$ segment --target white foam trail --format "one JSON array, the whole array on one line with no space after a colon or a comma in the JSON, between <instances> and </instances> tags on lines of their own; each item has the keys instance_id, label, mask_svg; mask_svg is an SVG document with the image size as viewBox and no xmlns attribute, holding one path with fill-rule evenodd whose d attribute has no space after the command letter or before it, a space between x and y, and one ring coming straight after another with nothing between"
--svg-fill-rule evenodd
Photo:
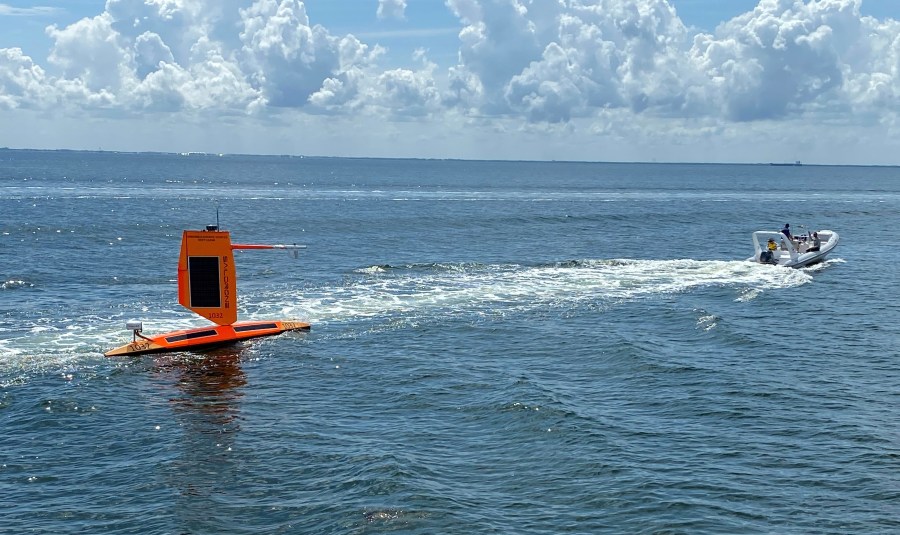
<instances>
[{"instance_id":1,"label":"white foam trail","mask_svg":"<svg viewBox=\"0 0 900 535\"><path fill-rule=\"evenodd\" d=\"M815 264L800 269L806 272L816 272L821 271L831 266L836 264L845 263L845 260L840 258L835 258L831 259L828 259L823 262Z\"/></svg>"},{"instance_id":2,"label":"white foam trail","mask_svg":"<svg viewBox=\"0 0 900 535\"><path fill-rule=\"evenodd\" d=\"M363 322L365 329L401 328L429 320L450 317L501 319L504 315L554 308L609 307L619 302L680 293L711 286L734 287L738 302L751 300L761 292L801 285L813 280L808 271L736 261L660 260L621 260L589 260L540 266L460 264L441 264L400 268L380 267L357 270L358 279L336 286L287 290L275 289L242 295L240 319L288 318L309 321L315 325ZM146 332L156 333L205 325L202 319L170 304L161 309L148 303L136 303L132 309L111 311L108 315L77 318L43 319L31 325L17 326L15 332L5 331L0 344L0 382L8 382L10 375L77 365L103 363L102 352L127 342L131 335L122 328L127 319L143 319ZM717 319L704 317L697 321L700 328L713 328Z\"/></svg>"},{"instance_id":3,"label":"white foam trail","mask_svg":"<svg viewBox=\"0 0 900 535\"><path fill-rule=\"evenodd\" d=\"M342 286L303 291L292 296L297 304L272 303L261 308L278 307L280 312L305 318L315 323L343 322L375 317L445 315L476 314L480 315L524 311L540 308L600 303L605 304L657 295L679 293L706 286L733 286L744 293L737 301L748 300L746 291L754 296L763 290L797 286L808 282L813 278L802 271L741 261L702 261L686 260L591 260L557 265L529 267L514 265L468 266L462 270L445 269L422 272L418 270L400 270L399 274L362 271L364 278Z\"/></svg>"},{"instance_id":4,"label":"white foam trail","mask_svg":"<svg viewBox=\"0 0 900 535\"><path fill-rule=\"evenodd\" d=\"M20 382L26 377L39 373L53 372L74 367L81 369L103 366L116 366L102 355L104 351L131 341L131 332L124 330L125 320L137 317L149 318L151 314L144 305L137 306L146 310L143 314L133 310L126 315L94 316L75 318L62 318L51 320L43 317L31 325L20 326L16 329L5 329L0 324L0 332L3 336L0 340L0 386L6 386ZM145 322L145 327L153 332L163 332L207 324L204 320L182 310L155 310L153 322Z\"/></svg>"}]
</instances>

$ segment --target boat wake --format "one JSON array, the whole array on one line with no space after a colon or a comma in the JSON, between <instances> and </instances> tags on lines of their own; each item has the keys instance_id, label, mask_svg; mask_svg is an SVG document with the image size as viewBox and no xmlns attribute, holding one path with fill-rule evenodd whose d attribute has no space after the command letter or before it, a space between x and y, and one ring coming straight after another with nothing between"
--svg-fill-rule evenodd
<instances>
[{"instance_id":1,"label":"boat wake","mask_svg":"<svg viewBox=\"0 0 900 535\"><path fill-rule=\"evenodd\" d=\"M812 280L808 271L775 268L742 261L654 260L613 259L609 260L575 260L542 265L447 263L368 266L355 271L354 276L341 286L299 291L286 303L282 292L259 297L260 313L277 313L304 318L315 324L341 323L368 318L445 318L449 316L497 316L549 308L602 308L623 301L681 293L712 286L735 288L735 301L746 301L763 291L802 285Z\"/></svg>"},{"instance_id":2,"label":"boat wake","mask_svg":"<svg viewBox=\"0 0 900 535\"><path fill-rule=\"evenodd\" d=\"M463 321L496 321L510 315L557 311L563 314L610 309L618 303L697 291L705 287L731 288L736 302L750 301L765 291L800 286L812 280L811 273L823 266L798 270L738 261L612 259L608 260L574 260L537 265L460 263L434 263L368 266L357 269L339 284L299 288L271 287L261 291L245 291L239 314L248 320L284 317L311 322L314 334L333 326L339 331L364 332L457 318ZM9 383L19 370L58 370L67 366L103 362L102 352L120 343L128 334L121 329L126 319L143 318L146 329L158 332L202 326L203 321L170 304L139 302L88 317L47 319L14 329L0 321L0 383Z\"/></svg>"}]
</instances>

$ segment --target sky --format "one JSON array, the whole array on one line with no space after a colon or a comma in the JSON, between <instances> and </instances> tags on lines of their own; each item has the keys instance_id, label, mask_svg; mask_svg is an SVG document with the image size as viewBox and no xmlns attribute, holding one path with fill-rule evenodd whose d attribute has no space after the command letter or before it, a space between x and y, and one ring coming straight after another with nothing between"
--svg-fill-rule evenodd
<instances>
[{"instance_id":1,"label":"sky","mask_svg":"<svg viewBox=\"0 0 900 535\"><path fill-rule=\"evenodd\" d=\"M27 1L0 0L0 147L20 148L464 159L759 163L800 161L815 164L900 165L900 0L106 0Z\"/></svg>"}]
</instances>

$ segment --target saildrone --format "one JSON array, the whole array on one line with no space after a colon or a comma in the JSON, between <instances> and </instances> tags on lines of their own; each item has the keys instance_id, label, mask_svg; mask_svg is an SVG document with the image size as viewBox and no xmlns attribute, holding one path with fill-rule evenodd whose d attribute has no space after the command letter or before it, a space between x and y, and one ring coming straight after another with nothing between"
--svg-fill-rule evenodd
<instances>
[{"instance_id":1,"label":"saildrone","mask_svg":"<svg viewBox=\"0 0 900 535\"><path fill-rule=\"evenodd\" d=\"M238 249L283 249L296 251L306 246L300 245L235 244L231 242L230 233L219 229L218 225L210 225L203 231L187 230L183 232L178 268L178 302L186 308L212 322L212 326L175 331L153 336L144 336L142 322L133 320L126 323L126 328L133 332L132 342L110 350L105 353L107 357L201 349L233 343L245 339L276 335L290 331L303 331L311 329L308 323L290 320L238 321L236 275L233 250Z\"/></svg>"}]
</instances>

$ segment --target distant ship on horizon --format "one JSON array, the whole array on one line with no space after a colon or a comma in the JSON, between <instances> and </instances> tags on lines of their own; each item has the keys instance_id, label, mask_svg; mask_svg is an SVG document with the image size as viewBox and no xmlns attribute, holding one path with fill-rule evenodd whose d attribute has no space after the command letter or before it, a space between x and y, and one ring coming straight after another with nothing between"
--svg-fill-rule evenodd
<instances>
[{"instance_id":1,"label":"distant ship on horizon","mask_svg":"<svg viewBox=\"0 0 900 535\"><path fill-rule=\"evenodd\" d=\"M786 162L784 163L771 163L768 165L775 166L801 166L802 164L800 160L796 160L795 162L791 163Z\"/></svg>"}]
</instances>

